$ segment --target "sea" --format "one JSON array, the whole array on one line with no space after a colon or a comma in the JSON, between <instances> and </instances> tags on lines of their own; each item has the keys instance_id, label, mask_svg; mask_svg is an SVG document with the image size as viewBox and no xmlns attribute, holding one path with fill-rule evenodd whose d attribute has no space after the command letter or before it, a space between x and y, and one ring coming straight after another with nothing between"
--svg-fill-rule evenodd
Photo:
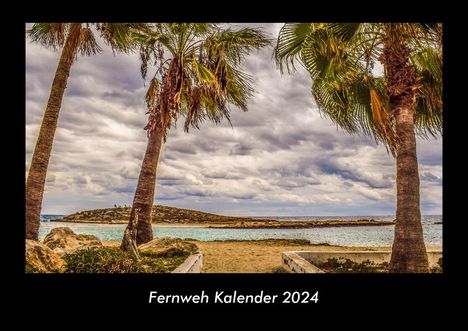
<instances>
[{"instance_id":1,"label":"sea","mask_svg":"<svg viewBox=\"0 0 468 331\"><path fill-rule=\"evenodd\" d=\"M193 227L173 227L167 226L161 227L153 226L154 237L164 237L189 238L206 241L223 240L240 240L277 239L307 239L313 244L326 244L344 246L391 246L394 236L394 224L384 226L369 226L314 228L294 229L220 229ZM102 224L55 222L48 222L52 219L60 219L65 215L41 215L41 223L39 235L40 239L44 238L51 229L57 227L70 227L75 233L95 235L102 240L121 240L126 224ZM442 246L442 215L422 215L424 239L427 246ZM373 219L377 221L389 221L394 220L395 216L388 215L384 216L280 216L258 217L258 219L275 219L279 221L339 220Z\"/></svg>"}]
</instances>

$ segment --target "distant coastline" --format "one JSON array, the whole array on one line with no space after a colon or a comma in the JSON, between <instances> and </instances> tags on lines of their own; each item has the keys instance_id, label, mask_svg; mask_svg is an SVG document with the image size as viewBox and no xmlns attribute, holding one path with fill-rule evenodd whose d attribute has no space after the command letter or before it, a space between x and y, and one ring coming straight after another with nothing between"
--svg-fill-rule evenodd
<instances>
[{"instance_id":1,"label":"distant coastline","mask_svg":"<svg viewBox=\"0 0 468 331\"><path fill-rule=\"evenodd\" d=\"M339 220L334 219L326 220L318 220L292 221L282 222L277 220L256 218L225 216L193 210L159 205L154 205L152 214L153 224L158 226L177 227L197 227L220 228L249 228L254 229L277 228L303 228L326 227L367 226L387 226L395 224L394 221L377 221L373 219ZM98 209L82 211L56 219L50 219L51 222L87 223L98 224L126 224L129 218L131 207L117 207L113 208Z\"/></svg>"}]
</instances>

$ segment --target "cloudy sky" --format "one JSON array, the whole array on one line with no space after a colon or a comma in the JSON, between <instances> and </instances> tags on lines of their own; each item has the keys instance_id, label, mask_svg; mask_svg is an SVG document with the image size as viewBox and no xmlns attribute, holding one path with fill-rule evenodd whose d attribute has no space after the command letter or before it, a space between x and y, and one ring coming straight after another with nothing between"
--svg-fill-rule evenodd
<instances>
[{"instance_id":1,"label":"cloudy sky","mask_svg":"<svg viewBox=\"0 0 468 331\"><path fill-rule=\"evenodd\" d=\"M272 47L249 55L245 61L245 70L254 77L256 93L249 103L249 111L245 113L232 108L232 128L225 122L219 126L205 122L199 130L183 133L182 123L171 130L168 140L163 149L159 165L156 200L160 204L232 215L389 215L395 212L395 162L382 145L376 145L373 139L345 134L326 118L321 118L310 92L311 81L305 71L300 70L293 75L281 75L272 60ZM110 49L102 45L104 52L92 57L80 57L72 68L63 102L48 171L42 210L42 214L67 214L80 210L131 204L147 140L144 128L147 119L144 98L146 88L139 72L139 60L137 55L114 55ZM27 172L49 93L59 54L26 40L26 168ZM442 214L442 139L418 140L418 156L421 181L421 211L426 214ZM236 24L232 26L260 26L275 37L283 24L265 24Z\"/></svg>"}]
</instances>

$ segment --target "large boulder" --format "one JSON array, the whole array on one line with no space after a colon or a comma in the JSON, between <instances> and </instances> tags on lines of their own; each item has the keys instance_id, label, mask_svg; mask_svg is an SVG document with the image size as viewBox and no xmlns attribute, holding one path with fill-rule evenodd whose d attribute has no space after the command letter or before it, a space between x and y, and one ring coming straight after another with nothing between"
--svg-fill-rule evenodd
<instances>
[{"instance_id":1,"label":"large boulder","mask_svg":"<svg viewBox=\"0 0 468 331\"><path fill-rule=\"evenodd\" d=\"M157 238L153 240L138 247L141 252L149 252L161 256L170 257L179 255L192 254L198 252L198 247L193 243L179 238L164 237L160 238Z\"/></svg>"},{"instance_id":2,"label":"large boulder","mask_svg":"<svg viewBox=\"0 0 468 331\"><path fill-rule=\"evenodd\" d=\"M76 252L80 250L87 249L95 249L103 247L103 246L99 238L93 235L87 235L75 234L70 228L66 227L59 227L51 230L43 240L44 245L45 245L51 249L60 256L67 254Z\"/></svg>"},{"instance_id":3,"label":"large boulder","mask_svg":"<svg viewBox=\"0 0 468 331\"><path fill-rule=\"evenodd\" d=\"M26 240L26 272L31 273L59 273L64 272L66 265L63 259L57 254L48 247L36 241L32 240Z\"/></svg>"}]
</instances>

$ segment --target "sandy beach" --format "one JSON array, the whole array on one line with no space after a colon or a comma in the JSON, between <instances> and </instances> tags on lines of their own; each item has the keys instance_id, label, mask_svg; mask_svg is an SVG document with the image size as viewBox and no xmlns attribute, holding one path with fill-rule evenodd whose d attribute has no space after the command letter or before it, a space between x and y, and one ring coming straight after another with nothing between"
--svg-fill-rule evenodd
<instances>
[{"instance_id":1,"label":"sandy beach","mask_svg":"<svg viewBox=\"0 0 468 331\"><path fill-rule=\"evenodd\" d=\"M363 250L386 250L390 251L392 247L346 247L342 246L299 244L294 240L255 240L251 241L247 240L231 241L192 241L198 246L204 257L203 268L203 273L265 273L282 272L281 252L295 250L318 250L323 251L338 250L348 250L352 251ZM103 241L104 246L116 246L120 245L120 241L115 240L107 241ZM429 246L428 249L443 249L439 246Z\"/></svg>"}]
</instances>

